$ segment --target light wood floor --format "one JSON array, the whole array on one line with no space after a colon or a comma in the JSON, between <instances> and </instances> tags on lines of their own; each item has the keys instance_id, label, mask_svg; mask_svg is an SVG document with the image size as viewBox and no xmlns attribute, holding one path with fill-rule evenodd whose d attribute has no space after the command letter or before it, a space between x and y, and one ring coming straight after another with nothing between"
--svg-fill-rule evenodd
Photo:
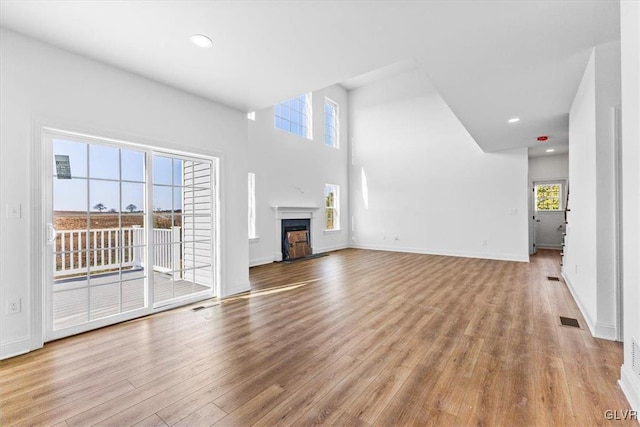
<instances>
[{"instance_id":1,"label":"light wood floor","mask_svg":"<svg viewBox=\"0 0 640 427\"><path fill-rule=\"evenodd\" d=\"M585 325L564 283L548 281L546 276L559 276L557 251L541 251L529 264L521 263L382 252L349 249L322 258L290 264L274 264L251 269L252 293L216 304L212 300L202 303L209 308L195 312L183 308L47 344L44 349L0 363L0 425L103 425L306 425L319 424L365 426L441 425L540 426L638 425L630 421L606 421L604 411L630 409L617 384L622 357L621 344L592 338L587 330L559 326L559 316L576 317Z\"/></svg>"}]
</instances>

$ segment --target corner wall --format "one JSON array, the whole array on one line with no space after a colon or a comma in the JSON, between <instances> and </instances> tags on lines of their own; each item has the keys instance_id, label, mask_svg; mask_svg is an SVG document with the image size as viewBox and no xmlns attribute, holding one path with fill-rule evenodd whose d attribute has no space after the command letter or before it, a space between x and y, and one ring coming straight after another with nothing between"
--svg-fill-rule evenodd
<instances>
[{"instance_id":1,"label":"corner wall","mask_svg":"<svg viewBox=\"0 0 640 427\"><path fill-rule=\"evenodd\" d=\"M32 213L40 207L32 205L32 140L39 138L38 123L66 128L70 130L143 143L152 142L164 148L204 154L220 153L222 166L220 187L222 200L221 218L222 270L221 296L249 289L248 267L246 174L247 140L246 118L243 113L62 50L6 30L0 30L0 184L0 235L0 263L0 359L37 348L31 343L43 339L36 336L39 326L31 323L40 313L42 304L31 294L31 284L42 275L42 271L30 271L31 255L43 249L31 245ZM22 205L22 218L8 220L4 214L8 203ZM22 313L7 315L5 309L8 298L22 300Z\"/></svg>"},{"instance_id":2,"label":"corner wall","mask_svg":"<svg viewBox=\"0 0 640 427\"><path fill-rule=\"evenodd\" d=\"M272 206L311 206L319 208L314 214L311 226L313 252L317 253L346 248L348 244L349 228L348 140L348 92L340 86L335 85L312 93L313 117L313 140L274 128L274 106L255 112L255 121L248 120L249 131L248 170L255 173L256 201L256 232L259 237L250 242L250 266L274 262L275 251L279 246L280 236L276 236L275 216ZM339 184L340 202L340 231L325 231L324 184ZM324 106L325 96L339 105L339 148L327 147L324 142Z\"/></svg>"},{"instance_id":3,"label":"corner wall","mask_svg":"<svg viewBox=\"0 0 640 427\"><path fill-rule=\"evenodd\" d=\"M623 207L622 211L623 269L624 352L624 363L621 369L621 387L634 410L640 411L640 368L633 367L632 340L640 344L640 274L640 153L639 145L640 137L640 65L640 3L622 1L620 6L621 12L622 127L622 181ZM636 357L636 363L640 363L640 358Z\"/></svg>"},{"instance_id":4,"label":"corner wall","mask_svg":"<svg viewBox=\"0 0 640 427\"><path fill-rule=\"evenodd\" d=\"M528 261L527 149L484 154L422 72L415 70L350 91L351 174L352 246L361 248L522 261Z\"/></svg>"},{"instance_id":5,"label":"corner wall","mask_svg":"<svg viewBox=\"0 0 640 427\"><path fill-rule=\"evenodd\" d=\"M616 220L617 214L615 181L617 172L615 156L616 150L614 108L620 104L620 42L615 42L594 47L570 111L569 140L569 210L563 274L592 334L596 337L614 340L618 338L617 300L618 286Z\"/></svg>"}]
</instances>

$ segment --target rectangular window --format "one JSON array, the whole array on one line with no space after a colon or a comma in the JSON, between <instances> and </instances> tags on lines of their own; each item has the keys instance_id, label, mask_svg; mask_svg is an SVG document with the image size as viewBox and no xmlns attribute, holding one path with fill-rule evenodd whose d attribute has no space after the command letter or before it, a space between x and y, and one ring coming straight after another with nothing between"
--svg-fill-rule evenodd
<instances>
[{"instance_id":1,"label":"rectangular window","mask_svg":"<svg viewBox=\"0 0 640 427\"><path fill-rule=\"evenodd\" d=\"M331 184L325 184L325 190L324 194L325 198L325 209L326 221L325 228L327 231L336 230L340 230L339 215L339 186Z\"/></svg>"},{"instance_id":2,"label":"rectangular window","mask_svg":"<svg viewBox=\"0 0 640 427\"><path fill-rule=\"evenodd\" d=\"M257 238L256 229L256 212L255 189L255 173L248 173L248 235L249 239Z\"/></svg>"},{"instance_id":3,"label":"rectangular window","mask_svg":"<svg viewBox=\"0 0 640 427\"><path fill-rule=\"evenodd\" d=\"M334 102L327 98L325 98L325 104L324 109L325 119L324 123L325 135L325 145L330 147L339 148L338 129L338 104Z\"/></svg>"},{"instance_id":4,"label":"rectangular window","mask_svg":"<svg viewBox=\"0 0 640 427\"><path fill-rule=\"evenodd\" d=\"M562 202L562 183L547 183L545 184L535 185L534 189L535 191L535 204L536 211L549 211L547 212L560 211L563 209Z\"/></svg>"},{"instance_id":5,"label":"rectangular window","mask_svg":"<svg viewBox=\"0 0 640 427\"><path fill-rule=\"evenodd\" d=\"M311 107L312 96L310 92L287 100L275 105L275 128L283 130L304 137L308 139L312 139L312 105Z\"/></svg>"}]
</instances>

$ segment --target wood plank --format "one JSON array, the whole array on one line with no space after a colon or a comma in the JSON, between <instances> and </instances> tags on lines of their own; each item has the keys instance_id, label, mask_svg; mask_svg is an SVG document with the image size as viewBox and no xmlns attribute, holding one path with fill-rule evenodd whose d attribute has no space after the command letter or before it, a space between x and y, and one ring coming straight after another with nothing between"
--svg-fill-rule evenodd
<instances>
[{"instance_id":1,"label":"wood plank","mask_svg":"<svg viewBox=\"0 0 640 427\"><path fill-rule=\"evenodd\" d=\"M136 427L167 427L167 424L155 414L152 415L139 422L133 425Z\"/></svg>"}]
</instances>

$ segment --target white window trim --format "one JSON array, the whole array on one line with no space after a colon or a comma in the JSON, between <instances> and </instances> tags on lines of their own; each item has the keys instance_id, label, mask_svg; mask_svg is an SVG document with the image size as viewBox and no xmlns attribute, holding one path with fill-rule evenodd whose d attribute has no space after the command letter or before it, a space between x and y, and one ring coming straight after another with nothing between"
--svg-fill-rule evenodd
<instances>
[{"instance_id":1,"label":"white window trim","mask_svg":"<svg viewBox=\"0 0 640 427\"><path fill-rule=\"evenodd\" d=\"M339 104L327 97L325 97L325 104L330 104L334 107L335 111L334 135L334 145L326 145L326 135L325 138L325 146L330 147L336 149L340 149L340 137L339 139L340 131L339 108ZM324 127L326 133L326 115L323 116L325 120ZM324 107L323 112L324 114Z\"/></svg>"},{"instance_id":2,"label":"white window trim","mask_svg":"<svg viewBox=\"0 0 640 427\"><path fill-rule=\"evenodd\" d=\"M340 212L340 186L337 184L330 184L326 183L324 189L326 193L326 191L328 186L335 188L334 207L326 207L326 199L323 204L325 212L325 218L324 231L329 233L341 231ZM334 222L335 228L331 229L326 229L326 215L327 209L332 209L335 211ZM327 198L326 197L323 192L323 198Z\"/></svg>"},{"instance_id":3,"label":"white window trim","mask_svg":"<svg viewBox=\"0 0 640 427\"><path fill-rule=\"evenodd\" d=\"M304 113L306 117L306 135L300 135L290 130L284 129L277 126L277 117L280 117L276 115L274 105L274 128L278 130L286 132L286 133L305 138L309 140L313 140L313 121L312 94L313 93L309 92L302 95L297 96L283 101L276 104L276 106L295 98L297 98L300 96L304 96L305 102L304 109ZM281 117L282 119L291 121L282 117Z\"/></svg>"},{"instance_id":4,"label":"white window trim","mask_svg":"<svg viewBox=\"0 0 640 427\"><path fill-rule=\"evenodd\" d=\"M256 203L255 180L255 173L249 172L248 175L248 237L250 242L255 241L260 238L257 234L256 223Z\"/></svg>"},{"instance_id":5,"label":"white window trim","mask_svg":"<svg viewBox=\"0 0 640 427\"><path fill-rule=\"evenodd\" d=\"M559 181L554 181L536 182L533 187L534 191L534 211L541 213L563 213L565 209L564 202L565 186L565 182L557 180ZM538 199L537 194L537 187L544 186L549 186L552 185L560 185L559 198L559 208L556 210L544 210L538 209L537 204Z\"/></svg>"}]
</instances>

